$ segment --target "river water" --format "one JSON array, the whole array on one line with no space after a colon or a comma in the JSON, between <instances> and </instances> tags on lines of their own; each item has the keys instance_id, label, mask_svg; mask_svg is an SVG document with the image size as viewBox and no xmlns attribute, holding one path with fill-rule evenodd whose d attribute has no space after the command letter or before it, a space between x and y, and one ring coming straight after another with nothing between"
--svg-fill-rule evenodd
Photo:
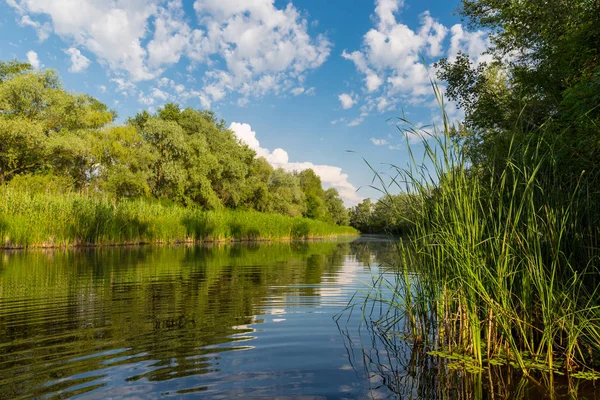
<instances>
[{"instance_id":1,"label":"river water","mask_svg":"<svg viewBox=\"0 0 600 400\"><path fill-rule=\"evenodd\" d=\"M0 252L0 399L39 398L121 399L186 398L227 399L231 398L326 399L382 398L428 399L545 398L545 391L505 370L496 371L494 380L503 383L498 388L490 375L469 376L459 372L451 372L422 349L414 349L401 337L401 319L395 326L396 331L378 331L372 321L387 310L369 305L363 308L363 294L373 283L374 277L382 278L377 285L384 297L391 298L385 286L393 286L398 255L394 242L384 237L354 237L337 241L219 245L188 247L133 247L68 250ZM600 393L593 388L590 399Z\"/></svg>"},{"instance_id":2,"label":"river water","mask_svg":"<svg viewBox=\"0 0 600 400\"><path fill-rule=\"evenodd\" d=\"M148 247L12 252L0 253L0 398L133 398L146 399L163 397L218 398L273 398L358 398L368 396L370 381L354 368L347 349L350 338L342 334L333 317L342 311L358 290L364 289L378 265L394 252L389 241L352 238L333 242L242 244L191 247ZM361 323L360 313L348 313L344 313L344 329L351 333Z\"/></svg>"}]
</instances>

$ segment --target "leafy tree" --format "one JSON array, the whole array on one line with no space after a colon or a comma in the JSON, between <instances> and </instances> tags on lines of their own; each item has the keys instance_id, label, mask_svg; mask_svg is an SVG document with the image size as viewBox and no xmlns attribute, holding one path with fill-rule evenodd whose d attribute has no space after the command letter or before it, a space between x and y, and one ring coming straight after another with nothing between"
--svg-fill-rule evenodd
<instances>
[{"instance_id":1,"label":"leafy tree","mask_svg":"<svg viewBox=\"0 0 600 400\"><path fill-rule=\"evenodd\" d=\"M9 61L0 61L0 83L1 83L12 76L32 70L31 64L19 62L17 59Z\"/></svg>"},{"instance_id":2,"label":"leafy tree","mask_svg":"<svg viewBox=\"0 0 600 400\"><path fill-rule=\"evenodd\" d=\"M0 181L5 182L17 174L48 170L55 171L55 174L70 176L78 188L85 186L90 179L94 163L90 153L90 142L92 134L113 120L115 116L107 107L90 96L73 94L63 89L56 73L52 71L31 72L25 63L9 62L0 65L3 78L0 84L0 135L2 150L0 158Z\"/></svg>"},{"instance_id":3,"label":"leafy tree","mask_svg":"<svg viewBox=\"0 0 600 400\"><path fill-rule=\"evenodd\" d=\"M269 187L268 185L274 172L273 168L264 157L253 159L246 182L244 198L244 205L246 208L253 209L264 212L270 212L271 210Z\"/></svg>"},{"instance_id":4,"label":"leafy tree","mask_svg":"<svg viewBox=\"0 0 600 400\"><path fill-rule=\"evenodd\" d=\"M92 150L96 163L96 179L103 190L114 195L118 198L127 197L141 197L149 196L151 192L150 185L152 174L152 167L156 162L157 154L132 125L126 126L115 126L98 132L95 136L92 146Z\"/></svg>"},{"instance_id":5,"label":"leafy tree","mask_svg":"<svg viewBox=\"0 0 600 400\"><path fill-rule=\"evenodd\" d=\"M0 118L0 184L7 182L17 174L22 174L32 172L40 168L46 153L46 137L43 132L43 128L40 123L32 122L21 118L15 119Z\"/></svg>"},{"instance_id":6,"label":"leafy tree","mask_svg":"<svg viewBox=\"0 0 600 400\"><path fill-rule=\"evenodd\" d=\"M188 175L184 163L189 151L183 129L175 121L166 121L156 117L152 117L147 120L145 124L141 127L141 135L144 139L151 147L155 153L154 162L152 166L153 175L151 178L150 186L152 194L159 198L163 197L176 201L184 201L185 197L185 191Z\"/></svg>"},{"instance_id":7,"label":"leafy tree","mask_svg":"<svg viewBox=\"0 0 600 400\"><path fill-rule=\"evenodd\" d=\"M56 190L76 190L112 196L116 199L147 196L187 205L196 205L207 209L230 208L244 208L295 216L305 216L344 224L347 219L341 200L334 189L323 190L320 179L311 169L295 174L274 168L263 158L257 158L254 151L239 141L223 120L218 120L213 112L182 108L176 104L167 104L152 114L144 110L128 120L125 125L115 125L116 113L91 96L66 92L54 70L32 71L30 65L16 61L0 62L0 184L10 184L28 191L37 185L39 190L46 191L53 185L62 186Z\"/></svg>"},{"instance_id":8,"label":"leafy tree","mask_svg":"<svg viewBox=\"0 0 600 400\"><path fill-rule=\"evenodd\" d=\"M349 225L349 217L348 212L343 203L343 200L339 196L339 192L334 188L330 188L325 191L325 202L328 212L334 223L341 225Z\"/></svg>"},{"instance_id":9,"label":"leafy tree","mask_svg":"<svg viewBox=\"0 0 600 400\"><path fill-rule=\"evenodd\" d=\"M365 199L360 203L356 206L351 208L349 213L350 221L350 226L355 228L364 233L371 233L374 231L373 226L373 219L374 205L370 199Z\"/></svg>"},{"instance_id":10,"label":"leafy tree","mask_svg":"<svg viewBox=\"0 0 600 400\"><path fill-rule=\"evenodd\" d=\"M306 212L306 197L300 186L300 181L297 176L287 172L281 168L274 170L270 178L268 187L269 189L269 211L291 216L303 216Z\"/></svg>"},{"instance_id":11,"label":"leafy tree","mask_svg":"<svg viewBox=\"0 0 600 400\"><path fill-rule=\"evenodd\" d=\"M473 28L490 29L492 46L489 52L494 60L490 63L477 65L464 54L452 62L443 59L439 64L439 78L448 82L447 96L459 103L466 112L465 124L467 129L460 132L475 163L501 161L513 139L524 141L533 135L543 134L561 150L553 155L561 174L578 178L582 170L598 171L597 160L600 155L600 112L598 92L600 85L600 62L597 45L600 41L600 5L598 1L581 0L565 1L561 0L535 1L463 0L460 11Z\"/></svg>"},{"instance_id":12,"label":"leafy tree","mask_svg":"<svg viewBox=\"0 0 600 400\"><path fill-rule=\"evenodd\" d=\"M325 196L325 192L322 186L321 180L312 169L307 169L298 173L297 175L299 179L300 186L306 197L306 210L304 214L305 217L320 220L331 222L332 219L327 208Z\"/></svg>"}]
</instances>

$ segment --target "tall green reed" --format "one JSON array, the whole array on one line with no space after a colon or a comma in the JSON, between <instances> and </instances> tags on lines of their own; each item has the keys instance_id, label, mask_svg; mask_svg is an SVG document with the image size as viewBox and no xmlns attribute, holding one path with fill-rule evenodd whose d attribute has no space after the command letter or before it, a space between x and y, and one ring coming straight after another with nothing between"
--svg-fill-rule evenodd
<instances>
[{"instance_id":1,"label":"tall green reed","mask_svg":"<svg viewBox=\"0 0 600 400\"><path fill-rule=\"evenodd\" d=\"M581 185L568 185L561 181L559 171L554 171L553 157L558 150L553 146L551 132L540 131L525 140L515 134L506 153L496 162L474 167L460 142L451 137L451 127L444 112L442 130L418 129L402 118L402 129L408 136L421 138L423 157L417 158L414 144L407 142L411 161L407 167L392 166L396 174L391 183L419 198L413 206L413 234L400 244L402 257L397 280L390 289L395 293L393 299L380 296L381 289L371 291L369 301L383 302L401 312L403 320L382 318L378 326L400 330L417 345L424 345L440 354L458 353L469 356L475 369L494 363L510 363L528 375L534 370L572 373L600 365L600 307L598 267L597 227L589 228L598 211Z\"/></svg>"},{"instance_id":2,"label":"tall green reed","mask_svg":"<svg viewBox=\"0 0 600 400\"><path fill-rule=\"evenodd\" d=\"M353 228L339 226L309 219L248 211L225 210L217 211L207 211L196 208L162 204L145 200L128 200L117 202L76 193L48 194L29 193L9 188L0 188L0 247L11 248L36 247L53 247L153 243L170 243L204 241L280 240L320 238L357 233Z\"/></svg>"}]
</instances>

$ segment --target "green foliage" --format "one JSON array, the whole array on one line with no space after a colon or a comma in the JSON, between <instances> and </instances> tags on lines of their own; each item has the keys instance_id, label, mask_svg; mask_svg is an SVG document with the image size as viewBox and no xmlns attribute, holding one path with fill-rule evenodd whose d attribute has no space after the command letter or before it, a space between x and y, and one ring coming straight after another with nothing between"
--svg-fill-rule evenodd
<instances>
[{"instance_id":1,"label":"green foliage","mask_svg":"<svg viewBox=\"0 0 600 400\"><path fill-rule=\"evenodd\" d=\"M329 215L333 221L335 223L339 225L348 225L350 221L347 209L344 206L343 202L339 196L339 192L334 188L330 188L325 191L325 204L328 210Z\"/></svg>"},{"instance_id":2,"label":"green foliage","mask_svg":"<svg viewBox=\"0 0 600 400\"><path fill-rule=\"evenodd\" d=\"M350 209L349 216L350 226L354 227L364 233L388 233L402 235L409 235L414 226L414 222L417 211L421 205L420 197L407 194L399 194L397 195L385 194L374 204L368 199L364 200L356 206Z\"/></svg>"},{"instance_id":3,"label":"green foliage","mask_svg":"<svg viewBox=\"0 0 600 400\"><path fill-rule=\"evenodd\" d=\"M447 132L433 143L423 142L429 168L428 172L415 163L411 169L397 171L422 201L422 206L415 208L413 234L401 244L401 260L395 287L383 282L371 292L369 301L386 304L391 308L377 325L385 331L398 328L397 312L403 315L401 326L404 334L418 344L439 349L437 355L448 354L467 362L452 365L462 370L479 371L496 361L520 369L527 374L539 370L555 373L594 368L600 355L599 293L600 285L597 262L600 248L588 244L598 236L597 226L591 230L586 221L597 212L592 199L582 189L574 189L565 202L565 190L569 189L557 173L551 183L542 167L552 155L543 141L536 139L528 143L527 148L513 151L502 170L474 172L463 148L450 140ZM396 294L390 297L381 297L384 288ZM498 180L490 180L488 176L499 176Z\"/></svg>"},{"instance_id":4,"label":"green foliage","mask_svg":"<svg viewBox=\"0 0 600 400\"><path fill-rule=\"evenodd\" d=\"M33 68L29 63L21 63L16 59L9 61L0 61L0 83L14 75L29 71Z\"/></svg>"},{"instance_id":5,"label":"green foliage","mask_svg":"<svg viewBox=\"0 0 600 400\"><path fill-rule=\"evenodd\" d=\"M356 206L351 208L349 212L350 222L350 226L355 228L364 233L368 233L373 232L371 228L373 225L372 220L374 205L370 199L365 199L360 203Z\"/></svg>"},{"instance_id":6,"label":"green foliage","mask_svg":"<svg viewBox=\"0 0 600 400\"><path fill-rule=\"evenodd\" d=\"M46 138L41 124L25 120L20 118L10 119L0 118L0 184L9 180L16 175L30 172L40 168L41 164L46 152Z\"/></svg>"},{"instance_id":7,"label":"green foliage","mask_svg":"<svg viewBox=\"0 0 600 400\"><path fill-rule=\"evenodd\" d=\"M297 174L274 169L262 158L257 159L254 151L239 141L223 120L218 120L212 112L181 108L176 104L167 104L154 114L143 111L127 121L125 125L113 125L116 114L94 98L65 91L55 71L32 71L29 64L10 61L0 63L0 186L17 179L16 187L32 192L64 193L63 189L51 190L48 186L63 180L69 183L66 187L93 196L119 201L138 198L153 198L204 210L242 209L281 214L292 217L306 216L321 221L342 224L346 222L341 200L336 192L325 192L317 175L311 169ZM85 220L97 218L90 214L81 218Z\"/></svg>"},{"instance_id":8,"label":"green foliage","mask_svg":"<svg viewBox=\"0 0 600 400\"><path fill-rule=\"evenodd\" d=\"M559 165L558 172L567 180L574 182L578 180L582 170L588 171L582 185L596 186L600 179L597 163L600 152L600 101L598 95L600 68L597 45L600 41L600 4L596 1L580 0L570 1L554 0L542 2L511 2L491 0L464 0L460 13L470 21L471 26L490 29L493 46L489 51L494 61L476 66L466 55L460 55L452 62L443 59L439 64L439 78L448 83L447 95L461 105L466 112L465 125L467 130L458 130L469 152L470 159L477 165L499 162L498 169L509 153L509 143L524 142L539 134L542 125L545 139L555 145L553 161Z\"/></svg>"},{"instance_id":9,"label":"green foliage","mask_svg":"<svg viewBox=\"0 0 600 400\"><path fill-rule=\"evenodd\" d=\"M326 193L322 187L320 179L312 169L308 169L298 173L297 175L299 182L301 188L306 197L306 209L304 213L304 217L326 221L331 221L332 217L329 213L327 202Z\"/></svg>"}]
</instances>

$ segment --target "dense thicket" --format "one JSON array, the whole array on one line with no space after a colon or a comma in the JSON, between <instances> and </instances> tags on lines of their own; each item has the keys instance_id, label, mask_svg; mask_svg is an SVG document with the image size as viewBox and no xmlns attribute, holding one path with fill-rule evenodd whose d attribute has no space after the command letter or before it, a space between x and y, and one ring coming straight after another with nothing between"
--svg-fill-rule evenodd
<instances>
[{"instance_id":1,"label":"dense thicket","mask_svg":"<svg viewBox=\"0 0 600 400\"><path fill-rule=\"evenodd\" d=\"M273 167L263 158L256 158L256 153L238 140L232 131L210 111L200 111L189 108L181 109L177 104L167 104L153 114L144 111L127 120L125 124L115 124L116 113L91 96L68 92L63 88L55 71L34 71L29 64L16 61L0 62L0 185L19 191L61 194L72 192L115 200L138 198L154 199L178 205L198 207L205 210L239 209L281 214L293 217L302 216L330 223L348 224L347 213L336 189L324 190L319 177L311 170L290 173Z\"/></svg>"}]
</instances>

